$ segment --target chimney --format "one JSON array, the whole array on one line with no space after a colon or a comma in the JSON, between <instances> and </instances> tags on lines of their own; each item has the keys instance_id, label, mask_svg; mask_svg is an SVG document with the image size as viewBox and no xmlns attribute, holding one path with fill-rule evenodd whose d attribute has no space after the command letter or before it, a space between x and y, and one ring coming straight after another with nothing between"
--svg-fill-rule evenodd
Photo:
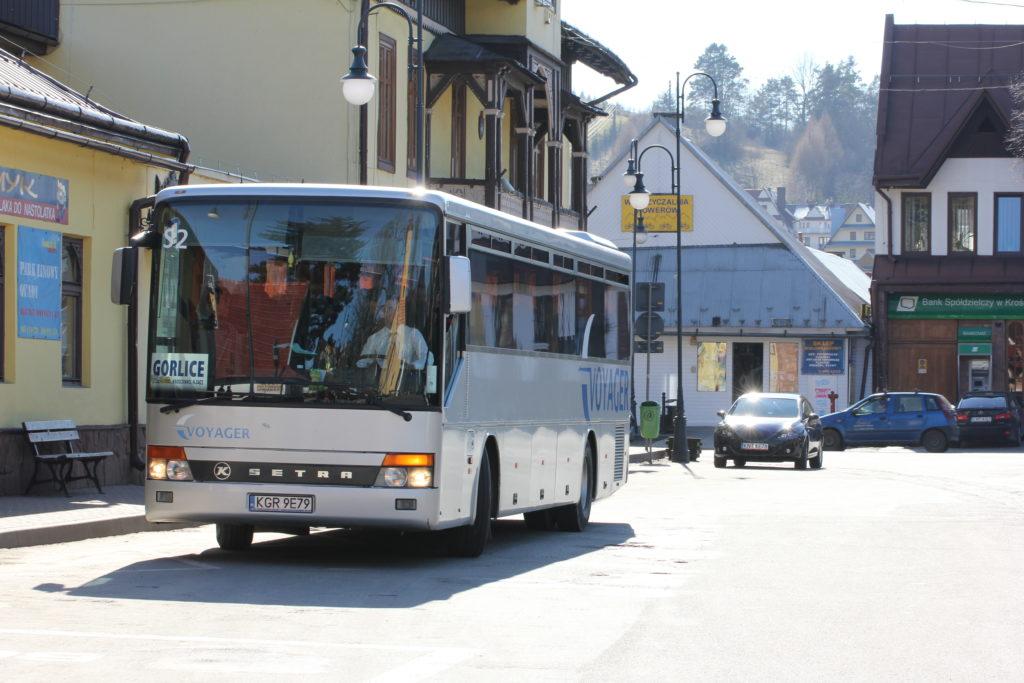
<instances>
[{"instance_id":1,"label":"chimney","mask_svg":"<svg viewBox=\"0 0 1024 683\"><path fill-rule=\"evenodd\" d=\"M786 207L786 190L784 186L776 187L776 201L777 205L780 215L784 215Z\"/></svg>"}]
</instances>

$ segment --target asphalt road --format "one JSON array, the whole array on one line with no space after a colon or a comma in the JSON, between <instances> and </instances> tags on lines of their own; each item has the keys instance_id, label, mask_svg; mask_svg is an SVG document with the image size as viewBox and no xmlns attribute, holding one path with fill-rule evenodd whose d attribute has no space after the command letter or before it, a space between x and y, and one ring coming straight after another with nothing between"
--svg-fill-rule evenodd
<instances>
[{"instance_id":1,"label":"asphalt road","mask_svg":"<svg viewBox=\"0 0 1024 683\"><path fill-rule=\"evenodd\" d=\"M251 553L233 555L217 550L210 527L0 551L0 669L5 680L106 679L117 676L151 680L277 680L296 677L341 680L936 680L1022 679L1024 669L1024 450L930 453L898 449L826 453L825 469L800 471L779 464L714 470L709 454L688 469L667 463L633 466L626 490L595 506L591 526L583 534L529 532L520 520L500 520L492 547L478 560L448 560L418 538L368 537L333 530L305 537L259 536Z\"/></svg>"}]
</instances>

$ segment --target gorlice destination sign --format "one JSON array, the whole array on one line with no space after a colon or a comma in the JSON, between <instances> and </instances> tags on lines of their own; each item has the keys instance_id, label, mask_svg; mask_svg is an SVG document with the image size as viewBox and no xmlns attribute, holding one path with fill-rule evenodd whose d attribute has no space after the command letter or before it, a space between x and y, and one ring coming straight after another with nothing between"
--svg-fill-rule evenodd
<instances>
[{"instance_id":1,"label":"gorlice destination sign","mask_svg":"<svg viewBox=\"0 0 1024 683\"><path fill-rule=\"evenodd\" d=\"M0 214L4 214L64 225L68 224L68 180L4 167L0 167Z\"/></svg>"},{"instance_id":2,"label":"gorlice destination sign","mask_svg":"<svg viewBox=\"0 0 1024 683\"><path fill-rule=\"evenodd\" d=\"M896 319L1024 319L1024 294L943 294L931 295L899 294L890 296L888 304L889 318Z\"/></svg>"}]
</instances>

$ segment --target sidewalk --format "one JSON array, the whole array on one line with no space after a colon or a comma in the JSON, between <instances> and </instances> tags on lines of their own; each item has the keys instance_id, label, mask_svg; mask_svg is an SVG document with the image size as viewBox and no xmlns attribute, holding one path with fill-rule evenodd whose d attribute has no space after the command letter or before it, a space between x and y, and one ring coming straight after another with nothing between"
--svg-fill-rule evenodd
<instances>
[{"instance_id":1,"label":"sidewalk","mask_svg":"<svg viewBox=\"0 0 1024 683\"><path fill-rule=\"evenodd\" d=\"M0 549L68 542L100 537L134 533L144 531L180 528L187 525L149 524L144 519L143 487L136 485L107 486L102 494L95 491L74 491L70 498L59 495L44 495L0 497Z\"/></svg>"},{"instance_id":2,"label":"sidewalk","mask_svg":"<svg viewBox=\"0 0 1024 683\"><path fill-rule=\"evenodd\" d=\"M698 438L702 440L702 452L713 448L713 427L688 427L687 438ZM647 462L648 458L645 445L640 440L631 442L629 449L629 462L633 464ZM656 460L669 457L666 447L667 435L652 442L652 459Z\"/></svg>"}]
</instances>

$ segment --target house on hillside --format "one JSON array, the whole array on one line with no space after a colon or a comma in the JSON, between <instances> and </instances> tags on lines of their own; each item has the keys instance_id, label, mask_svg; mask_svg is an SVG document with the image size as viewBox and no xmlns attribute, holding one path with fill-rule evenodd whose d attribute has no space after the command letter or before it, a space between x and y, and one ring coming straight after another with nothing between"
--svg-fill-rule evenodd
<instances>
[{"instance_id":1,"label":"house on hillside","mask_svg":"<svg viewBox=\"0 0 1024 683\"><path fill-rule=\"evenodd\" d=\"M854 262L869 275L873 267L875 250L875 213L874 208L863 203L846 204L832 208L832 235L824 250Z\"/></svg>"},{"instance_id":2,"label":"house on hillside","mask_svg":"<svg viewBox=\"0 0 1024 683\"><path fill-rule=\"evenodd\" d=\"M688 218L682 234L682 315L677 304L674 198L670 193L671 167L669 156L654 149L643 158L644 183L652 193L651 208L645 211L645 231L634 249L634 215L628 204L623 178L627 163L626 148L601 172L590 192L594 209L589 229L635 255L637 305L643 310L648 283L655 289L655 299L664 301L651 306L666 328L648 359L647 353L635 353L634 391L638 401L674 397L677 383L676 336L680 331L683 341L683 386L688 422L700 426L717 424L716 410L727 408L740 393L753 390L802 392L823 415L831 410L829 395L835 392L838 409L861 397L866 381L868 327L861 319L870 281L863 272L837 257L808 249L767 214L750 195L689 139L681 140L682 191ZM662 120L651 121L640 137L640 149L656 144L675 149L674 129Z\"/></svg>"},{"instance_id":3,"label":"house on hillside","mask_svg":"<svg viewBox=\"0 0 1024 683\"><path fill-rule=\"evenodd\" d=\"M831 206L822 204L791 204L786 207L793 216L793 232L797 239L806 246L818 249L824 249L832 235Z\"/></svg>"},{"instance_id":4,"label":"house on hillside","mask_svg":"<svg viewBox=\"0 0 1024 683\"><path fill-rule=\"evenodd\" d=\"M897 25L889 14L885 21L879 102L874 177L878 223L872 292L877 354L874 378L879 389L937 391L953 401L969 390L1024 390L1024 165L1005 146L1013 110L1009 87L1024 71L1024 52L1016 47L1024 43L1024 25Z\"/></svg>"},{"instance_id":5,"label":"house on hillside","mask_svg":"<svg viewBox=\"0 0 1024 683\"><path fill-rule=\"evenodd\" d=\"M786 187L780 186L775 188L767 187L763 188L747 189L746 191L770 217L787 230L792 232L795 220L793 215L787 207L786 198Z\"/></svg>"}]
</instances>

